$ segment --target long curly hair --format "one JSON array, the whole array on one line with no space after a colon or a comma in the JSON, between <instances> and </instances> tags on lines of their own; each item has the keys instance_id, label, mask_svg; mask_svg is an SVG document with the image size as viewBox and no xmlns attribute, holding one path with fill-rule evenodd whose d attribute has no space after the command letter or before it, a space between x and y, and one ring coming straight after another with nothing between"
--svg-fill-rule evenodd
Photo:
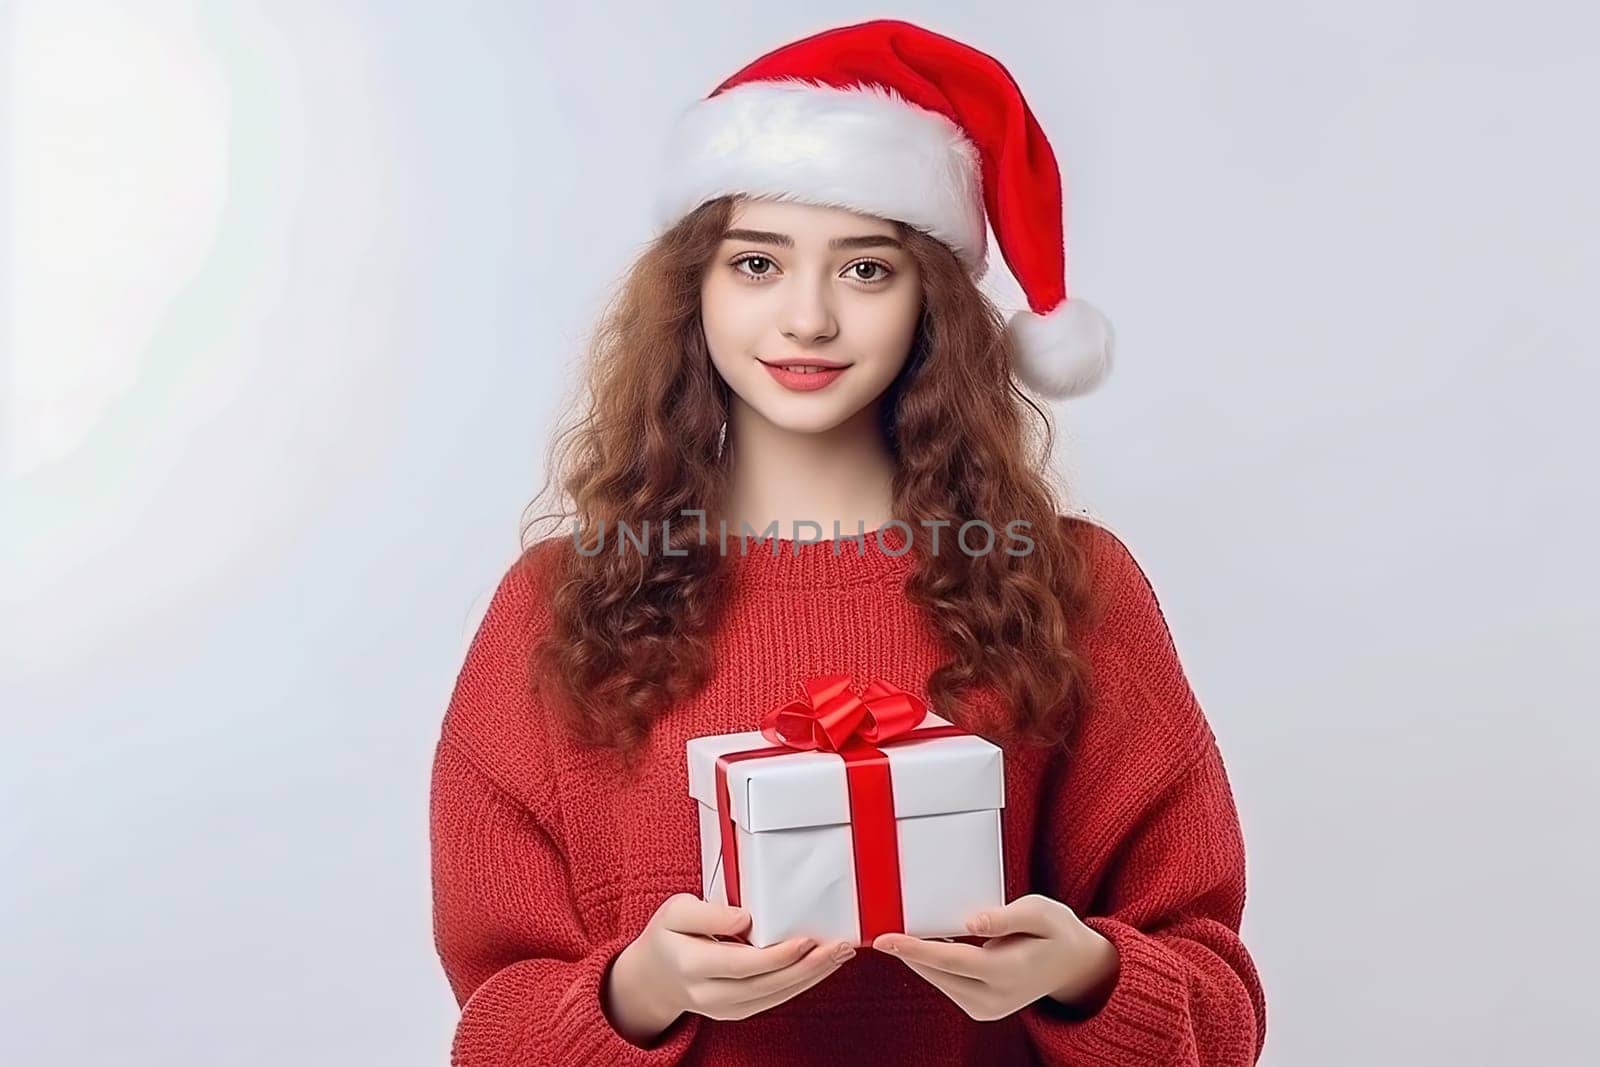
<instances>
[{"instance_id":1,"label":"long curly hair","mask_svg":"<svg viewBox=\"0 0 1600 1067\"><path fill-rule=\"evenodd\" d=\"M705 684L712 669L709 634L727 597L718 553L680 513L702 508L713 528L726 493L733 449L720 447L731 394L712 363L700 322L700 287L733 213L732 197L706 202L646 248L625 277L591 337L582 414L556 433L547 462L545 484L530 510L556 485L568 506L523 521L524 555L540 550L550 622L532 652L534 671L563 725L580 741L633 754L660 712ZM921 271L923 307L909 359L881 405L884 434L895 459L892 514L916 529L925 521L1026 520L1035 548L1025 556L1000 552L919 554L906 580L906 594L954 653L927 681L927 697L937 714L961 722L961 693L986 683L996 687L1005 718L980 724L993 734L1049 745L1065 742L1087 689L1087 665L1074 646L1076 629L1090 614L1088 551L1061 519L1053 488L1044 479L1053 438L1049 415L1013 383L1003 317L943 243L897 220L895 226ZM671 517L670 555L653 536L648 550L603 553L603 530L660 524ZM560 538L537 539L534 528L549 518L570 529Z\"/></svg>"}]
</instances>

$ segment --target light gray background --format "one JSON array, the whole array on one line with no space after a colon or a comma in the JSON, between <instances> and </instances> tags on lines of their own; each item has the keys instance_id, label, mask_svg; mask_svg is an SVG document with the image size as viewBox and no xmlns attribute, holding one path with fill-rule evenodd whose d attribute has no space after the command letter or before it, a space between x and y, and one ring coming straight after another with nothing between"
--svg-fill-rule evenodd
<instances>
[{"instance_id":1,"label":"light gray background","mask_svg":"<svg viewBox=\"0 0 1600 1067\"><path fill-rule=\"evenodd\" d=\"M1059 407L1062 469L1144 563L1223 749L1247 837L1250 886L1244 929L1270 1000L1266 1063L1287 1065L1592 1063L1595 723L1594 394L1596 14L1579 3L1159 3L810 5L247 3L37 3L5 5L3 301L3 792L0 796L0 1060L11 1064L442 1064L457 1013L431 945L425 798L432 743L466 643L505 565L594 314L651 232L647 206L657 139L676 110L760 53L808 32L884 14L904 15L997 55L1020 82L1066 172L1072 291L1106 308L1119 330L1119 367L1100 394Z\"/></svg>"}]
</instances>

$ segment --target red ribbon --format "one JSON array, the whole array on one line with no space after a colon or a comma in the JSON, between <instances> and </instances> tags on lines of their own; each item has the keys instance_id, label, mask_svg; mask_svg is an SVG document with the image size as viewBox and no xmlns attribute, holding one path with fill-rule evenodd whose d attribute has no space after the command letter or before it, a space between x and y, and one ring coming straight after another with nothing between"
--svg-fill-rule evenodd
<instances>
[{"instance_id":1,"label":"red ribbon","mask_svg":"<svg viewBox=\"0 0 1600 1067\"><path fill-rule=\"evenodd\" d=\"M736 837L727 787L727 768L734 762L806 751L834 752L845 760L862 946L883 932L903 932L904 921L896 823L889 759L878 746L896 740L916 740L966 735L966 731L952 725L916 729L928 712L923 700L885 681L873 680L860 696L854 692L848 675L817 676L803 683L806 697L769 709L761 719L761 732L774 746L723 754L716 761L715 774L727 903L738 907L741 897Z\"/></svg>"}]
</instances>

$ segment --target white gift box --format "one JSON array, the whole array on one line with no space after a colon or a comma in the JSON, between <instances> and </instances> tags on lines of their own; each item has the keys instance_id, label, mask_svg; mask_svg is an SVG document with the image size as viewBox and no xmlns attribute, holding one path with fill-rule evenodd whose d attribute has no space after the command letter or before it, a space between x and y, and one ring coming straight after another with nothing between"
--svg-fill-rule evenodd
<instances>
[{"instance_id":1,"label":"white gift box","mask_svg":"<svg viewBox=\"0 0 1600 1067\"><path fill-rule=\"evenodd\" d=\"M751 913L748 941L759 948L802 934L863 945L846 762L834 752L792 751L729 763L727 785L736 841L740 904ZM1001 826L1004 792L1002 751L991 742L971 734L916 740L917 732L951 724L929 712L916 730L878 745L889 762L897 840L904 932L917 937L968 936L965 921L977 911L1004 905ZM710 903L727 903L716 781L716 760L725 754L773 747L761 731L698 737L687 742L690 795L698 802L702 871L702 897Z\"/></svg>"}]
</instances>

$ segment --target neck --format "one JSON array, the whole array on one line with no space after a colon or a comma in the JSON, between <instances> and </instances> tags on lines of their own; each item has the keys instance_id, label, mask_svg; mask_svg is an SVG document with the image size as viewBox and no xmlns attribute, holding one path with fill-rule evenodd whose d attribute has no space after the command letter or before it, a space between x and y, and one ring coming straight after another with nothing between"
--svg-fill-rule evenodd
<instances>
[{"instance_id":1,"label":"neck","mask_svg":"<svg viewBox=\"0 0 1600 1067\"><path fill-rule=\"evenodd\" d=\"M732 460L728 494L722 510L730 535L736 535L747 525L759 534L775 521L779 538L795 538L796 523L809 522L821 527L799 526L798 537L830 539L848 536L875 531L893 518L894 459L881 430L877 404L868 405L842 424L822 432L794 431L772 423L736 397L729 418L727 446Z\"/></svg>"}]
</instances>

